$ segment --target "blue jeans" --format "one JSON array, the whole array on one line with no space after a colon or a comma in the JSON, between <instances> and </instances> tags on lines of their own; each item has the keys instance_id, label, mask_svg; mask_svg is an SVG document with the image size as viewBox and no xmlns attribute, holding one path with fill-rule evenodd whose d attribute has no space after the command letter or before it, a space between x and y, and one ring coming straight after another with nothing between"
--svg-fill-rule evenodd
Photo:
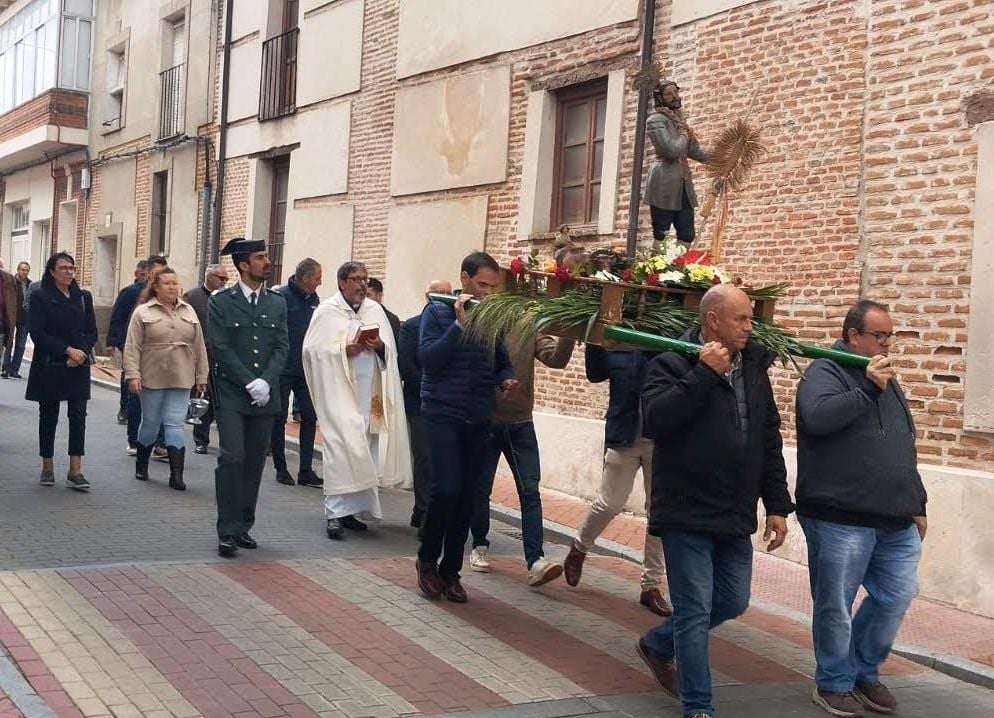
<instances>
[{"instance_id":1,"label":"blue jeans","mask_svg":"<svg viewBox=\"0 0 994 718\"><path fill-rule=\"evenodd\" d=\"M140 395L141 415L141 422L138 432L138 442L146 447L154 445L161 428L164 433L166 447L184 448L184 426L189 398L189 389L149 389L143 387Z\"/></svg>"},{"instance_id":2,"label":"blue jeans","mask_svg":"<svg viewBox=\"0 0 994 718\"><path fill-rule=\"evenodd\" d=\"M812 629L816 666L815 680L818 687L826 692L850 692L856 681L872 683L878 681L878 669L889 653L902 620L918 588L916 577L922 546L918 530L914 524L903 530L889 532L867 527L844 525L803 517L798 517L807 540L811 591L814 604ZM864 586L868 595L853 618L852 607L860 585Z\"/></svg>"},{"instance_id":3,"label":"blue jeans","mask_svg":"<svg viewBox=\"0 0 994 718\"><path fill-rule=\"evenodd\" d=\"M422 523L422 536L418 557L424 564L438 563L439 573L444 580L457 579L462 566L473 506L479 491L479 484L484 480L483 463L489 439L490 423L471 423L440 415L425 415L428 441L433 469L433 483L425 516Z\"/></svg>"},{"instance_id":4,"label":"blue jeans","mask_svg":"<svg viewBox=\"0 0 994 718\"><path fill-rule=\"evenodd\" d=\"M7 346L3 353L2 368L3 371L11 374L19 372L23 357L28 333L28 327L26 321L12 329L13 339L11 344Z\"/></svg>"},{"instance_id":5,"label":"blue jeans","mask_svg":"<svg viewBox=\"0 0 994 718\"><path fill-rule=\"evenodd\" d=\"M673 616L643 636L650 653L660 658L676 660L679 689L684 715L703 712L713 716L712 687L709 660L709 630L744 613L749 604L753 549L750 540L744 537L722 536L674 531L663 531L660 535L664 552L670 598L674 609Z\"/></svg>"},{"instance_id":6,"label":"blue jeans","mask_svg":"<svg viewBox=\"0 0 994 718\"><path fill-rule=\"evenodd\" d=\"M512 471L520 503L524 556L529 569L543 554L543 528L541 499L539 491L540 473L539 451L533 421L493 426L484 468L484 475L473 511L471 526L474 548L478 546L490 546L487 537L490 526L489 502L496 471L502 454L506 459Z\"/></svg>"}]
</instances>

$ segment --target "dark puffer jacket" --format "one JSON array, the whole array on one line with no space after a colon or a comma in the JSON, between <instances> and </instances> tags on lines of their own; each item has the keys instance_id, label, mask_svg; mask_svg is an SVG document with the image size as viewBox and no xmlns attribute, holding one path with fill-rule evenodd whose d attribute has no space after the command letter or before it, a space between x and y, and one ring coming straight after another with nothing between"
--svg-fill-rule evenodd
<instances>
[{"instance_id":1,"label":"dark puffer jacket","mask_svg":"<svg viewBox=\"0 0 994 718\"><path fill-rule=\"evenodd\" d=\"M320 298L316 293L308 295L303 292L296 283L295 277L291 277L286 285L272 290L283 297L287 306L287 321L289 348L286 363L282 372L282 376L293 377L304 377L302 361L302 345L314 312L320 303Z\"/></svg>"},{"instance_id":2,"label":"dark puffer jacket","mask_svg":"<svg viewBox=\"0 0 994 718\"><path fill-rule=\"evenodd\" d=\"M618 448L631 447L639 437L641 432L640 411L641 392L649 362L657 353L652 352L608 351L597 345L587 344L585 348L585 367L587 380L594 383L610 380L608 406L605 417L605 448Z\"/></svg>"},{"instance_id":3,"label":"dark puffer jacket","mask_svg":"<svg viewBox=\"0 0 994 718\"><path fill-rule=\"evenodd\" d=\"M669 352L659 355L650 364L643 394L644 435L654 440L649 534L656 535L667 530L747 537L757 530L757 502L761 497L768 514L786 516L794 509L787 487L780 429L780 418L767 372L774 356L751 340L742 352L742 367L748 411L748 432L744 438L739 424L736 394L728 381L695 357ZM697 329L683 335L686 341L700 342Z\"/></svg>"},{"instance_id":4,"label":"dark puffer jacket","mask_svg":"<svg viewBox=\"0 0 994 718\"><path fill-rule=\"evenodd\" d=\"M418 336L418 358L423 374L421 389L422 413L426 415L440 415L471 423L489 423L496 404L496 390L502 382L514 377L512 364L503 346L499 346L493 358L484 346L464 340L462 328L457 324L454 309L442 302L430 302L422 313Z\"/></svg>"}]
</instances>

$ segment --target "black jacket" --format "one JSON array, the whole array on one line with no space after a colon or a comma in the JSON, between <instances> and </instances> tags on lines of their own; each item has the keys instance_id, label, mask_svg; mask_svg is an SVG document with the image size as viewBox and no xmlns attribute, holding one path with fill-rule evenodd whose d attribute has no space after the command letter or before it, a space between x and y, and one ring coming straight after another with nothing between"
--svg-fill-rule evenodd
<instances>
[{"instance_id":1,"label":"black jacket","mask_svg":"<svg viewBox=\"0 0 994 718\"><path fill-rule=\"evenodd\" d=\"M456 324L455 310L442 302L430 302L422 312L419 328L419 341L418 359L423 372L421 388L421 405L424 414L445 416L470 423L489 423L496 405L496 390L503 381L514 377L512 364L503 345L498 346L493 356L484 345L465 341L462 328Z\"/></svg>"},{"instance_id":2,"label":"black jacket","mask_svg":"<svg viewBox=\"0 0 994 718\"><path fill-rule=\"evenodd\" d=\"M914 423L903 392L896 381L890 381L883 392L866 377L864 370L842 366L828 359L817 359L809 366L798 388L796 398L798 465L797 501L799 514L813 518L845 524L895 530L908 527L913 516L924 515L927 495L917 468ZM846 344L839 340L834 348L845 350Z\"/></svg>"},{"instance_id":3,"label":"black jacket","mask_svg":"<svg viewBox=\"0 0 994 718\"><path fill-rule=\"evenodd\" d=\"M273 291L283 297L287 306L287 326L289 345L289 350L285 366L282 372L282 376L295 377L304 377L302 362L302 345L313 314L321 300L316 293L307 295L297 286L295 278L291 277L286 285L278 288Z\"/></svg>"},{"instance_id":4,"label":"black jacket","mask_svg":"<svg viewBox=\"0 0 994 718\"><path fill-rule=\"evenodd\" d=\"M123 352L127 332L131 317L141 293L146 286L145 282L136 281L121 290L113 306L106 340L106 344Z\"/></svg>"},{"instance_id":5,"label":"black jacket","mask_svg":"<svg viewBox=\"0 0 994 718\"><path fill-rule=\"evenodd\" d=\"M688 357L672 352L663 353L651 361L643 394L644 435L654 440L649 534L671 530L746 537L757 530L757 499L762 498L767 514L787 516L793 509L787 486L779 416L767 372L774 359L772 354L751 340L742 352L742 367L748 410L748 432L744 438L739 426L735 393L729 382L695 357ZM699 341L699 330L695 329L683 336L686 341Z\"/></svg>"},{"instance_id":6,"label":"black jacket","mask_svg":"<svg viewBox=\"0 0 994 718\"><path fill-rule=\"evenodd\" d=\"M608 406L605 418L605 448L631 447L641 434L639 414L642 389L648 365L656 353L624 351L608 351L599 346L587 344L585 348L585 368L588 381L597 383L609 380L609 393Z\"/></svg>"},{"instance_id":7,"label":"black jacket","mask_svg":"<svg viewBox=\"0 0 994 718\"><path fill-rule=\"evenodd\" d=\"M183 295L183 299L193 307L201 326L203 332L210 365L213 369L213 359L210 341L207 335L209 324L208 304L211 293L203 284L197 287L188 291Z\"/></svg>"},{"instance_id":8,"label":"black jacket","mask_svg":"<svg viewBox=\"0 0 994 718\"><path fill-rule=\"evenodd\" d=\"M386 315L395 339L395 343L399 346L400 339L401 321L398 316L381 304L381 307Z\"/></svg>"},{"instance_id":9,"label":"black jacket","mask_svg":"<svg viewBox=\"0 0 994 718\"><path fill-rule=\"evenodd\" d=\"M421 315L417 314L401 323L398 342L398 363L399 371L403 384L403 391L406 417L419 416L421 412L421 390L422 372L418 359L418 338Z\"/></svg>"},{"instance_id":10,"label":"black jacket","mask_svg":"<svg viewBox=\"0 0 994 718\"><path fill-rule=\"evenodd\" d=\"M42 402L54 402L68 400L90 400L90 368L87 364L71 368L66 366L65 350L71 346L89 355L98 338L92 299L90 292L80 289L75 282L70 287L69 297L64 296L54 285L42 286L33 292L30 303L29 332L35 347L30 367L26 393L26 400Z\"/></svg>"}]
</instances>

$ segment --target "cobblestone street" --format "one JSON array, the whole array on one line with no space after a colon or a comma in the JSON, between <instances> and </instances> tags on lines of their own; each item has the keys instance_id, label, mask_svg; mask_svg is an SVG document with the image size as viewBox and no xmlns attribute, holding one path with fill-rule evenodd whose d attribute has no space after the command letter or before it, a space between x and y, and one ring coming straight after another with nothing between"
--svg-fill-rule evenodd
<instances>
[{"instance_id":1,"label":"cobblestone street","mask_svg":"<svg viewBox=\"0 0 994 718\"><path fill-rule=\"evenodd\" d=\"M36 405L23 402L24 382L3 381L0 394L0 717L139 716L189 718L196 716L321 716L326 718L471 712L475 716L680 716L679 706L660 692L632 648L638 634L654 624L653 616L637 605L637 567L622 558L592 557L579 588L558 581L540 590L528 589L515 530L507 524L494 524L492 574L465 573L470 603L428 602L417 593L414 571L415 531L407 525L411 495L398 491L385 494L386 519L369 533L331 544L324 535L318 490L276 484L271 467L265 474L256 535L261 548L221 562L215 553L213 476L214 456L189 455L186 494L166 487L166 465L153 462L151 483L132 480L133 462L124 455L124 429L116 424L117 394L97 387L89 407L87 454L84 469L94 488L84 495L63 486L65 427L59 427L55 488L37 485ZM742 619L718 628L711 645L719 711L724 716L820 716L809 698L813 666L808 629L753 607ZM888 661L886 680L902 703L902 717L994 714L994 694L897 657ZM548 554L561 559L566 547L550 544Z\"/></svg>"}]
</instances>

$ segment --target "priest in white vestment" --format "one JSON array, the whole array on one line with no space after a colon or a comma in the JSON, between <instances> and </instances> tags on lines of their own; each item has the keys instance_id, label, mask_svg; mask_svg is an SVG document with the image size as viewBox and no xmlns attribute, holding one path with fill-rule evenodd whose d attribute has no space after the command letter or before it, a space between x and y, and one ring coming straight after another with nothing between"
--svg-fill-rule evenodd
<instances>
[{"instance_id":1,"label":"priest in white vestment","mask_svg":"<svg viewBox=\"0 0 994 718\"><path fill-rule=\"evenodd\" d=\"M337 272L339 292L322 302L314 312L303 343L303 366L323 437L324 508L329 539L341 539L345 529L364 531L368 529L361 519L383 518L378 491L379 486L412 486L411 457L397 357L396 341L385 312L377 302L366 298L367 268L360 262L346 262Z\"/></svg>"}]
</instances>

